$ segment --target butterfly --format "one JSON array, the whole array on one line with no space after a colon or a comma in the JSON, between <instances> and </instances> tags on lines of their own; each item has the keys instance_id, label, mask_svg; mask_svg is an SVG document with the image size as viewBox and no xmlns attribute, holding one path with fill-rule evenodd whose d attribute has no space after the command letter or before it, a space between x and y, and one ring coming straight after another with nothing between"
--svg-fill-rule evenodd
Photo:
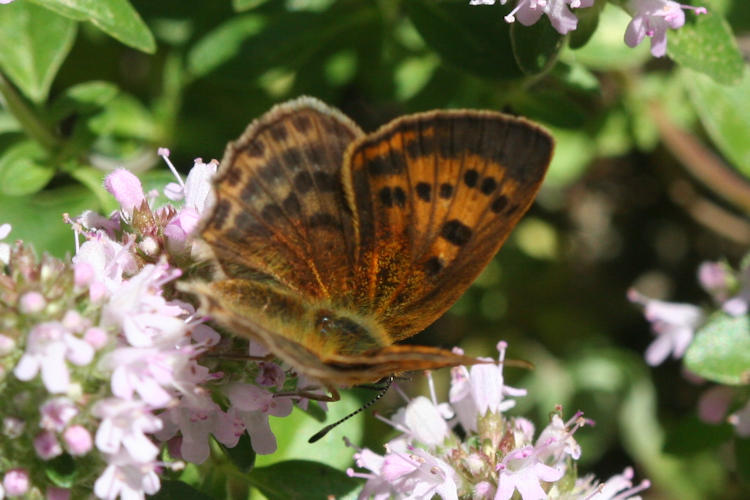
<instances>
[{"instance_id":1,"label":"butterfly","mask_svg":"<svg viewBox=\"0 0 750 500\"><path fill-rule=\"evenodd\" d=\"M492 111L466 110L437 110L400 117L367 135L343 113L312 97L303 97L278 105L250 124L238 140L229 143L214 181L214 202L200 223L198 236L207 246L218 273L212 281L191 283L188 289L200 298L202 311L231 332L259 341L274 355L337 395L336 388L370 383L401 372L476 363L476 359L435 347L396 344L422 331L446 311L469 286L495 254L535 197L551 159L554 139L540 127L528 121Z\"/></svg>"}]
</instances>

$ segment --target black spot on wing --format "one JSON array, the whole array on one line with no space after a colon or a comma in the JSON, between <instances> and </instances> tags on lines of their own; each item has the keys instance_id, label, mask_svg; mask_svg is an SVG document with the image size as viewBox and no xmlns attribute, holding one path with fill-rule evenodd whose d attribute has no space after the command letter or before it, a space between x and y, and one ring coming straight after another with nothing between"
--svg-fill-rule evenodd
<instances>
[{"instance_id":1,"label":"black spot on wing","mask_svg":"<svg viewBox=\"0 0 750 500\"><path fill-rule=\"evenodd\" d=\"M430 202L431 198L431 187L432 187L429 183L425 182L419 182L416 186L416 191L418 198L426 202Z\"/></svg>"},{"instance_id":2,"label":"black spot on wing","mask_svg":"<svg viewBox=\"0 0 750 500\"><path fill-rule=\"evenodd\" d=\"M265 151L266 147L264 142L258 139L256 139L247 144L246 151L249 156L253 158L260 158L264 156Z\"/></svg>"},{"instance_id":3,"label":"black spot on wing","mask_svg":"<svg viewBox=\"0 0 750 500\"><path fill-rule=\"evenodd\" d=\"M424 267L426 274L431 277L436 275L444 268L444 264L443 260L439 257L433 256L425 262Z\"/></svg>"},{"instance_id":4,"label":"black spot on wing","mask_svg":"<svg viewBox=\"0 0 750 500\"><path fill-rule=\"evenodd\" d=\"M501 195L494 200L490 206L491 210L495 213L500 213L508 204L509 200L505 195Z\"/></svg>"},{"instance_id":5,"label":"black spot on wing","mask_svg":"<svg viewBox=\"0 0 750 500\"><path fill-rule=\"evenodd\" d=\"M213 214L212 221L213 227L219 231L223 226L226 221L231 209L231 205L228 200L224 199L217 204Z\"/></svg>"},{"instance_id":6,"label":"black spot on wing","mask_svg":"<svg viewBox=\"0 0 750 500\"><path fill-rule=\"evenodd\" d=\"M453 193L453 185L449 183L442 183L439 188L439 197L443 199L449 199L452 197Z\"/></svg>"},{"instance_id":7,"label":"black spot on wing","mask_svg":"<svg viewBox=\"0 0 750 500\"><path fill-rule=\"evenodd\" d=\"M311 190L313 186L313 179L311 174L307 171L303 171L298 173L295 177L293 181L295 189L300 193L304 194Z\"/></svg>"},{"instance_id":8,"label":"black spot on wing","mask_svg":"<svg viewBox=\"0 0 750 500\"><path fill-rule=\"evenodd\" d=\"M456 246L462 246L469 242L472 235L472 230L460 221L456 219L453 219L443 224L441 228L440 236L450 243Z\"/></svg>"},{"instance_id":9,"label":"black spot on wing","mask_svg":"<svg viewBox=\"0 0 750 500\"><path fill-rule=\"evenodd\" d=\"M477 171L473 169L468 169L464 174L463 180L466 185L471 188L475 187L479 179L479 175Z\"/></svg>"}]
</instances>

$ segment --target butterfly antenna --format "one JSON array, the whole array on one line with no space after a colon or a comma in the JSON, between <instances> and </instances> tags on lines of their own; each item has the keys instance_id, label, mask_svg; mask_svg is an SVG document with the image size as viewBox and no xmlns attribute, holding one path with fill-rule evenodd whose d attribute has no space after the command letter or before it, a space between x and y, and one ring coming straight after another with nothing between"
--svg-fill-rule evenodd
<instances>
[{"instance_id":1,"label":"butterfly antenna","mask_svg":"<svg viewBox=\"0 0 750 500\"><path fill-rule=\"evenodd\" d=\"M314 443L323 437L331 430L352 417L367 409L384 396L391 386L395 377L392 375L385 380L385 385L375 397L361 407L335 422L326 426L309 438L308 443Z\"/></svg>"}]
</instances>

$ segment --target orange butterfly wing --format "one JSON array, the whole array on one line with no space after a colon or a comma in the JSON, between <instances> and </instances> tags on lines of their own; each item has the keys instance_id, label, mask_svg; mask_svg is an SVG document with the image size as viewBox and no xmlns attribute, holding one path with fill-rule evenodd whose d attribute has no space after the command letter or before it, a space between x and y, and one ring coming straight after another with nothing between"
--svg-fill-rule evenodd
<instances>
[{"instance_id":1,"label":"orange butterfly wing","mask_svg":"<svg viewBox=\"0 0 750 500\"><path fill-rule=\"evenodd\" d=\"M552 155L553 141L542 129L524 120L491 111L435 111L403 117L356 141L347 151L343 173L347 199L354 212L357 246L355 288L357 306L370 310L385 327L393 341L411 336L428 326L458 299L495 254L517 222L530 206L542 182Z\"/></svg>"},{"instance_id":2,"label":"orange butterfly wing","mask_svg":"<svg viewBox=\"0 0 750 500\"><path fill-rule=\"evenodd\" d=\"M228 277L253 279L268 277L298 293L315 298L328 297L350 287L353 275L355 238L350 212L346 206L340 179L340 170L345 150L352 141L363 134L355 124L339 112L314 99L302 98L277 106L250 125L238 140L228 144L219 172L214 182L216 199L213 208L205 218L200 229L201 236L210 246L216 259Z\"/></svg>"}]
</instances>

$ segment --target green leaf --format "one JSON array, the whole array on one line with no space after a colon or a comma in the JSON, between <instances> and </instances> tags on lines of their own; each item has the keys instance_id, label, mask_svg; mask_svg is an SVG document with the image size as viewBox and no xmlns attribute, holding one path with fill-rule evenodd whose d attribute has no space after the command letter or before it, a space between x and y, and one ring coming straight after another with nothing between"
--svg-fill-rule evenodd
<instances>
[{"instance_id":1,"label":"green leaf","mask_svg":"<svg viewBox=\"0 0 750 500\"><path fill-rule=\"evenodd\" d=\"M267 0L232 0L232 6L235 11L239 12L253 9L269 1Z\"/></svg>"},{"instance_id":2,"label":"green leaf","mask_svg":"<svg viewBox=\"0 0 750 500\"><path fill-rule=\"evenodd\" d=\"M49 110L49 115L51 119L57 121L67 116L73 112L84 114L89 114L100 109L113 99L119 92L117 86L109 82L101 81L91 81L74 85L64 90L61 95L57 97Z\"/></svg>"},{"instance_id":3,"label":"green leaf","mask_svg":"<svg viewBox=\"0 0 750 500\"><path fill-rule=\"evenodd\" d=\"M152 55L156 50L156 44L152 34L137 12L127 0L30 0L63 16L80 21L87 20L106 33L124 44Z\"/></svg>"},{"instance_id":4,"label":"green leaf","mask_svg":"<svg viewBox=\"0 0 750 500\"><path fill-rule=\"evenodd\" d=\"M482 76L503 79L522 78L523 74L514 59L508 25L503 18L503 10L488 5L470 6L464 0L456 0L436 2L432 0L410 0L403 4L412 22L427 44L441 56L445 62Z\"/></svg>"},{"instance_id":5,"label":"green leaf","mask_svg":"<svg viewBox=\"0 0 750 500\"><path fill-rule=\"evenodd\" d=\"M72 46L76 31L76 23L25 1L18 1L1 7L0 24L0 68L21 90L32 101L41 102L46 99L52 82L57 72Z\"/></svg>"},{"instance_id":6,"label":"green leaf","mask_svg":"<svg viewBox=\"0 0 750 500\"><path fill-rule=\"evenodd\" d=\"M716 10L711 8L710 2L700 1L694 4L708 7L708 14L695 16L692 20L679 29L669 31L668 36L667 53L674 60L684 66L707 75L719 83L728 84L736 84L743 78L744 62L731 29L727 22Z\"/></svg>"},{"instance_id":7,"label":"green leaf","mask_svg":"<svg viewBox=\"0 0 750 500\"><path fill-rule=\"evenodd\" d=\"M3 134L13 132L21 132L22 130L21 126L12 114L3 110L0 110L0 134Z\"/></svg>"},{"instance_id":8,"label":"green leaf","mask_svg":"<svg viewBox=\"0 0 750 500\"><path fill-rule=\"evenodd\" d=\"M157 500L209 500L213 498L201 492L184 482L175 480L162 480L160 489L155 495L147 497L150 499Z\"/></svg>"},{"instance_id":9,"label":"green leaf","mask_svg":"<svg viewBox=\"0 0 750 500\"><path fill-rule=\"evenodd\" d=\"M738 385L750 383L750 317L746 316L733 317L723 313L717 313L698 331L685 356L685 365L690 371L704 378L725 384Z\"/></svg>"},{"instance_id":10,"label":"green leaf","mask_svg":"<svg viewBox=\"0 0 750 500\"><path fill-rule=\"evenodd\" d=\"M70 454L65 453L45 463L45 475L56 485L65 488L71 488L75 483L78 473L74 459Z\"/></svg>"},{"instance_id":11,"label":"green leaf","mask_svg":"<svg viewBox=\"0 0 750 500\"><path fill-rule=\"evenodd\" d=\"M92 132L98 135L115 135L123 137L140 138L147 140L154 140L157 132L154 119L149 110L134 97L126 94L118 94L115 98L108 102L101 113L96 114L89 120L88 125Z\"/></svg>"},{"instance_id":12,"label":"green leaf","mask_svg":"<svg viewBox=\"0 0 750 500\"><path fill-rule=\"evenodd\" d=\"M750 70L746 69L744 77L739 85L729 86L718 84L714 79L702 74L687 70L682 73L682 79L688 91L693 105L697 111L703 126L717 147L728 160L746 176L750 177L750 98Z\"/></svg>"},{"instance_id":13,"label":"green leaf","mask_svg":"<svg viewBox=\"0 0 750 500\"><path fill-rule=\"evenodd\" d=\"M245 473L250 471L255 465L256 454L251 445L250 439L247 433L244 433L240 438L237 445L231 448L223 445L223 443L221 446L225 453L239 470Z\"/></svg>"},{"instance_id":14,"label":"green leaf","mask_svg":"<svg viewBox=\"0 0 750 500\"><path fill-rule=\"evenodd\" d=\"M278 444L278 450L273 455L257 455L255 464L256 468L270 465L279 461L297 459L301 460L308 459L313 452L318 461L332 467L342 469L352 464L352 454L342 452L343 437L347 437L354 442L361 442L363 435L362 418L353 418L333 429L325 437L313 444L308 443L308 438L320 430L322 426L320 422L296 406L291 414L283 418L271 418L269 423ZM342 399L334 404L328 406L329 410L326 415L326 423L334 422L361 407L361 400L355 397L350 390L341 394ZM311 406L318 403L310 402Z\"/></svg>"},{"instance_id":15,"label":"green leaf","mask_svg":"<svg viewBox=\"0 0 750 500\"><path fill-rule=\"evenodd\" d=\"M727 423L719 425L709 424L702 421L696 416L691 416L666 427L667 433L664 449L665 453L676 455L692 454L707 450L714 450L731 439L734 435L734 427Z\"/></svg>"},{"instance_id":16,"label":"green leaf","mask_svg":"<svg viewBox=\"0 0 750 500\"><path fill-rule=\"evenodd\" d=\"M89 189L96 197L103 213L110 213L118 208L118 204L112 196L104 187L103 181L104 177L104 172L95 168L87 166L80 165L71 168L69 174Z\"/></svg>"},{"instance_id":17,"label":"green leaf","mask_svg":"<svg viewBox=\"0 0 750 500\"><path fill-rule=\"evenodd\" d=\"M510 35L514 58L519 68L527 75L536 75L545 72L553 65L562 46L564 38L552 26L547 16L543 16L539 21L530 26L524 26L518 22L510 24Z\"/></svg>"},{"instance_id":18,"label":"green leaf","mask_svg":"<svg viewBox=\"0 0 750 500\"><path fill-rule=\"evenodd\" d=\"M606 0L595 0L595 4L591 7L576 9L575 14L578 19L578 23L576 29L569 33L569 44L570 48L575 49L579 48L585 45L594 34L598 26L600 13L606 4Z\"/></svg>"},{"instance_id":19,"label":"green leaf","mask_svg":"<svg viewBox=\"0 0 750 500\"><path fill-rule=\"evenodd\" d=\"M79 214L88 209L98 210L97 200L87 189L79 185L75 185L51 190L45 190L36 194L22 197L0 195L0 212L4 222L10 223L13 229L11 235L13 240L18 239L33 244L38 252L47 251L58 257L62 257L74 250L73 233L69 225L65 224L62 219L62 213L68 213L74 216Z\"/></svg>"},{"instance_id":20,"label":"green leaf","mask_svg":"<svg viewBox=\"0 0 750 500\"><path fill-rule=\"evenodd\" d=\"M736 469L739 473L740 478L746 483L750 482L750 438L738 438L735 439L735 451Z\"/></svg>"},{"instance_id":21,"label":"green leaf","mask_svg":"<svg viewBox=\"0 0 750 500\"><path fill-rule=\"evenodd\" d=\"M404 58L399 64L394 73L394 93L397 99L401 101L407 100L420 92L430 80L439 65L439 60L432 52L421 56Z\"/></svg>"},{"instance_id":22,"label":"green leaf","mask_svg":"<svg viewBox=\"0 0 750 500\"><path fill-rule=\"evenodd\" d=\"M293 460L278 463L270 466L254 469L248 476L253 485L257 488L270 500L283 500L293 498L337 498L342 496L356 488L360 482L347 476L344 472L320 463L302 460Z\"/></svg>"},{"instance_id":23,"label":"green leaf","mask_svg":"<svg viewBox=\"0 0 750 500\"><path fill-rule=\"evenodd\" d=\"M248 38L261 32L266 25L266 20L263 16L251 14L233 18L209 33L195 44L189 52L187 58L189 70L196 76L203 76L209 73L238 54L244 41Z\"/></svg>"},{"instance_id":24,"label":"green leaf","mask_svg":"<svg viewBox=\"0 0 750 500\"><path fill-rule=\"evenodd\" d=\"M55 173L53 168L43 163L46 156L45 152L36 142L24 141L10 147L0 155L0 193L12 196L21 196L35 193L40 190L48 183Z\"/></svg>"}]
</instances>

